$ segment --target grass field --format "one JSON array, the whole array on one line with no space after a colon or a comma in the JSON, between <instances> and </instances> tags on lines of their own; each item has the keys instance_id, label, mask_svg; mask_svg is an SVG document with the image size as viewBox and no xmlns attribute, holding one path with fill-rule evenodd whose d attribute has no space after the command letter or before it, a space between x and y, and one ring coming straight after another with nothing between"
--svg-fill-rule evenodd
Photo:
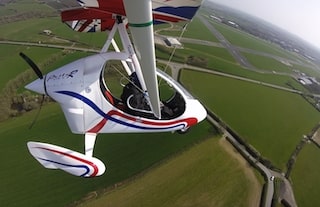
<instances>
[{"instance_id":1,"label":"grass field","mask_svg":"<svg viewBox=\"0 0 320 207\"><path fill-rule=\"evenodd\" d=\"M317 124L320 118L320 113L316 110L298 95L253 84L237 80L195 72L184 70L181 77L182 83L208 107L212 110L245 139L245 141L254 146L261 154L269 159L279 168L284 169L288 158L303 135L309 133L313 127ZM211 84L198 84L201 82Z\"/></svg>"},{"instance_id":2,"label":"grass field","mask_svg":"<svg viewBox=\"0 0 320 207\"><path fill-rule=\"evenodd\" d=\"M256 55L255 54L243 53L243 54L251 64L260 69L265 70L271 72L277 72L291 74L297 74L296 72L297 70L310 76L316 77L319 78L320 76L320 71L316 69L315 69L309 64L303 66L301 65L295 64L291 64L289 65L285 64L280 61L273 58Z\"/></svg>"},{"instance_id":3,"label":"grass field","mask_svg":"<svg viewBox=\"0 0 320 207\"><path fill-rule=\"evenodd\" d=\"M145 134L108 134L99 136L95 148L95 155L106 163L107 169L106 173L101 177L92 179L85 179L72 176L61 171L47 170L34 160L27 150L26 143L31 140L52 143L63 146L77 151L82 152L84 140L82 135L75 135L70 132L60 109L57 104L51 104L48 106L44 107L39 119L34 127L30 131L28 127L35 115L35 112L27 114L21 117L0 123L0 145L2 148L0 155L2 164L0 174L1 178L0 193L0 202L1 206L63 206L75 200L77 200L89 192L96 190L101 189L130 177L138 173L174 153L189 147L193 143L198 142L209 137L213 136L215 132L209 124L205 122L191 129L190 133L182 135L167 133Z\"/></svg>"},{"instance_id":4,"label":"grass field","mask_svg":"<svg viewBox=\"0 0 320 207\"><path fill-rule=\"evenodd\" d=\"M230 156L220 144L223 140L216 138L211 138L206 140L174 158L169 160L160 166L153 169L145 175L108 193L97 199L85 203L81 206L93 207L104 206L133 206L141 207L146 206L151 206L155 207L160 206L251 206L258 206L261 186L257 180L254 180L254 173L243 164L241 164L235 159L225 159Z\"/></svg>"},{"instance_id":5,"label":"grass field","mask_svg":"<svg viewBox=\"0 0 320 207\"><path fill-rule=\"evenodd\" d=\"M200 39L214 42L218 42L218 41L215 36L206 35L211 32L202 24L198 18L194 18L190 23L188 23L185 30L183 34L183 37ZM171 25L171 27L167 26L156 25L155 28L157 31L160 27L161 29L158 33L162 35L169 36L173 36L180 37L182 33L182 28L187 24L185 23L184 22L180 23ZM165 25L167 24L162 24ZM168 28L166 29L163 28Z\"/></svg>"},{"instance_id":6,"label":"grass field","mask_svg":"<svg viewBox=\"0 0 320 207\"><path fill-rule=\"evenodd\" d=\"M292 179L295 196L298 206L309 207L320 206L319 193L319 188L320 178L319 174L320 168L320 149L313 144L307 144L302 150L299 155L294 168L292 172Z\"/></svg>"},{"instance_id":7,"label":"grass field","mask_svg":"<svg viewBox=\"0 0 320 207\"><path fill-rule=\"evenodd\" d=\"M46 5L47 4L40 4L38 1L34 0L20 0L18 1L13 1L8 4L5 6L0 6L0 17L3 16L7 16L14 15L22 13L31 12L40 12L44 13L49 12L53 12L54 10Z\"/></svg>"},{"instance_id":8,"label":"grass field","mask_svg":"<svg viewBox=\"0 0 320 207\"><path fill-rule=\"evenodd\" d=\"M272 58L266 57L261 56L252 54L244 53L243 54L251 64L260 69L265 70L272 72L274 71L277 72L282 72L290 74L293 74L292 67L286 65Z\"/></svg>"},{"instance_id":9,"label":"grass field","mask_svg":"<svg viewBox=\"0 0 320 207\"><path fill-rule=\"evenodd\" d=\"M203 45L191 44L184 44L184 48L183 50L187 49L190 52L187 54L197 55L200 57L206 57L208 62L208 65L209 67L218 61L216 59L222 60L228 62L235 64L236 62L229 52L224 48L214 47L207 46ZM210 68L214 68L216 67L212 67Z\"/></svg>"},{"instance_id":10,"label":"grass field","mask_svg":"<svg viewBox=\"0 0 320 207\"><path fill-rule=\"evenodd\" d=\"M0 37L7 40L13 40L31 42L37 42L41 41L43 43L54 43L58 44L71 45L75 42L79 44L86 45L92 48L101 48L104 42L106 37L106 33L94 33L96 34L88 33L82 33L76 32L72 30L66 25L62 23L59 17L50 17L52 18L32 19L28 19L23 21L13 22L9 24L1 24L0 27L1 32ZM51 30L54 36L43 35L43 30ZM55 37L57 37L63 38L61 39ZM69 42L65 40L71 40Z\"/></svg>"},{"instance_id":11,"label":"grass field","mask_svg":"<svg viewBox=\"0 0 320 207\"><path fill-rule=\"evenodd\" d=\"M12 46L8 46L4 45L0 47L2 51L7 51L7 53L6 54L2 56L0 63L0 88L2 89L8 81L14 78L21 73L22 73L30 67L27 64L19 55L20 52L23 52L32 58L36 63L40 65L50 58L53 54L60 53L61 51L62 50L43 48L31 48Z\"/></svg>"},{"instance_id":12,"label":"grass field","mask_svg":"<svg viewBox=\"0 0 320 207\"><path fill-rule=\"evenodd\" d=\"M15 78L20 74L24 73L27 70L31 70L27 63L19 56L19 53L22 52L29 56L39 67L43 72L44 74L63 65L71 62L82 57L90 55L90 53L80 52L70 52L66 54L60 49L45 48L31 47L10 46L2 45L0 51L7 51L7 53L3 55L0 59L0 92L5 86L9 81ZM33 74L33 79L35 79L37 75ZM29 82L33 81L30 78Z\"/></svg>"}]
</instances>

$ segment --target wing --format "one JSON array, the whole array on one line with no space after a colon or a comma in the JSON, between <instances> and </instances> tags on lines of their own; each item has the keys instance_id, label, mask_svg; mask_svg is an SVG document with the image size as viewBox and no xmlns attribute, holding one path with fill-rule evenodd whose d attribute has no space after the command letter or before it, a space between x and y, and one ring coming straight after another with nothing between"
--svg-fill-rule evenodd
<instances>
[{"instance_id":1,"label":"wing","mask_svg":"<svg viewBox=\"0 0 320 207\"><path fill-rule=\"evenodd\" d=\"M78 0L81 7L73 9L62 11L61 14L62 21L72 28L73 30L81 32L98 32L107 30L111 30L112 27L115 21L113 15L118 14L116 15L127 16L124 7L123 0ZM153 20L154 24L164 23L185 21L189 21L193 18L201 4L202 0L152 0L152 6Z\"/></svg>"},{"instance_id":2,"label":"wing","mask_svg":"<svg viewBox=\"0 0 320 207\"><path fill-rule=\"evenodd\" d=\"M190 21L194 16L201 5L202 1L203 0L152 0L153 8L153 16L154 22L155 24L160 23L176 22L185 21Z\"/></svg>"},{"instance_id":3,"label":"wing","mask_svg":"<svg viewBox=\"0 0 320 207\"><path fill-rule=\"evenodd\" d=\"M62 21L65 23L71 28L76 31L81 32L97 32L102 31L111 30L112 26L114 25L115 21L112 17L113 14L99 9L87 8L76 8L78 9L67 10L69 11L64 11L61 13Z\"/></svg>"}]
</instances>

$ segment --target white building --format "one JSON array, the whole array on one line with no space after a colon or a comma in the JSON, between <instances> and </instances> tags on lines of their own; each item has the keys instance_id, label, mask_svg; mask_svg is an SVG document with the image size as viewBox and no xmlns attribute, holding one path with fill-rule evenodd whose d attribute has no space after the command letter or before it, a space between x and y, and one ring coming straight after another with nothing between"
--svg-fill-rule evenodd
<instances>
[{"instance_id":1,"label":"white building","mask_svg":"<svg viewBox=\"0 0 320 207\"><path fill-rule=\"evenodd\" d=\"M43 33L47 35L51 35L52 33L52 31L50 30L43 30Z\"/></svg>"},{"instance_id":2,"label":"white building","mask_svg":"<svg viewBox=\"0 0 320 207\"><path fill-rule=\"evenodd\" d=\"M178 47L182 47L182 44L175 38L171 37L167 37L165 40L166 44L169 46Z\"/></svg>"}]
</instances>

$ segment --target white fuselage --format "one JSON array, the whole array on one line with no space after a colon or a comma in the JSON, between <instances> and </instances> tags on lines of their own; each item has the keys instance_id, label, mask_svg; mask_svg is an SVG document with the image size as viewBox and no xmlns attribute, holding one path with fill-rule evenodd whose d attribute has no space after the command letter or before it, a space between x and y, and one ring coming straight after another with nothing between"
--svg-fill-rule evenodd
<instances>
[{"instance_id":1,"label":"white fuselage","mask_svg":"<svg viewBox=\"0 0 320 207\"><path fill-rule=\"evenodd\" d=\"M183 87L163 72L158 71L157 74L174 88L181 96L185 103L185 108L182 114L172 119L160 120L156 118L145 118L142 116L133 115L125 112L114 105L104 96L100 86L101 83L100 76L106 62L110 60L125 60L128 58L126 53L116 52L108 52L94 55L75 61L47 74L43 80L38 79L27 86L28 89L42 93L46 93L60 104L72 132L82 134L89 132L96 133L116 133L139 132L149 132L172 131L183 130L203 120L206 116L206 112L203 106L187 92L183 88Z\"/></svg>"}]
</instances>

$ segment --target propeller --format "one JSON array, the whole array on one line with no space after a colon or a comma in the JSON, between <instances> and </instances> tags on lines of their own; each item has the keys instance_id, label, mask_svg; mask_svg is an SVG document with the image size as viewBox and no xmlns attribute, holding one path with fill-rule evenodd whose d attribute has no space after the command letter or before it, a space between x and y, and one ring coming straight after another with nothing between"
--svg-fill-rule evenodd
<instances>
[{"instance_id":1,"label":"propeller","mask_svg":"<svg viewBox=\"0 0 320 207\"><path fill-rule=\"evenodd\" d=\"M43 93L42 98L42 100L41 100L39 108L35 117L32 122L28 128L28 129L32 129L32 128L36 122L38 118L40 113L45 99L45 95Z\"/></svg>"},{"instance_id":2,"label":"propeller","mask_svg":"<svg viewBox=\"0 0 320 207\"><path fill-rule=\"evenodd\" d=\"M39 78L42 79L43 79L43 75L39 68L38 67L29 57L24 54L25 53L20 52L19 54L30 66L34 71Z\"/></svg>"},{"instance_id":3,"label":"propeller","mask_svg":"<svg viewBox=\"0 0 320 207\"><path fill-rule=\"evenodd\" d=\"M20 52L19 55L26 61L36 74L39 78L40 79L42 80L43 79L43 75L41 71L37 65L27 56L24 53ZM29 127L30 130L34 125L36 122L38 118L43 104L45 99L45 94L43 94L42 97L42 99L40 103L39 109L35 117Z\"/></svg>"}]
</instances>

